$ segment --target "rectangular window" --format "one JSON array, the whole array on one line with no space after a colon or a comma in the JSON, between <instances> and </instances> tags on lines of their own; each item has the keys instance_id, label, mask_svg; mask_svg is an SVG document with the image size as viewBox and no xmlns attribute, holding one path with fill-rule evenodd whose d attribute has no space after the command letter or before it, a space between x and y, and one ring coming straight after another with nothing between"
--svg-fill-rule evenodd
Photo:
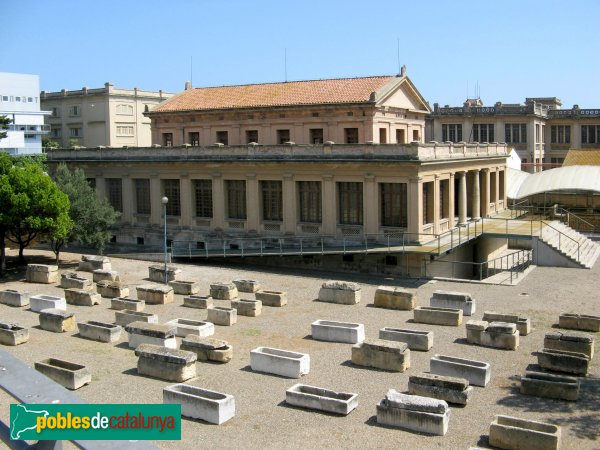
<instances>
[{"instance_id":1,"label":"rectangular window","mask_svg":"<svg viewBox=\"0 0 600 450\"><path fill-rule=\"evenodd\" d=\"M163 147L172 147L173 145L173 134L171 133L164 133L162 134L163 142Z\"/></svg>"},{"instance_id":2,"label":"rectangular window","mask_svg":"<svg viewBox=\"0 0 600 450\"><path fill-rule=\"evenodd\" d=\"M390 227L407 227L407 183L380 183L380 220L381 226Z\"/></svg>"},{"instance_id":3,"label":"rectangular window","mask_svg":"<svg viewBox=\"0 0 600 450\"><path fill-rule=\"evenodd\" d=\"M315 223L322 223L322 204L321 181L297 181L298 201L300 222Z\"/></svg>"},{"instance_id":4,"label":"rectangular window","mask_svg":"<svg viewBox=\"0 0 600 450\"><path fill-rule=\"evenodd\" d=\"M505 143L527 143L527 134L526 130L527 130L526 124L514 124L507 123L505 126Z\"/></svg>"},{"instance_id":5,"label":"rectangular window","mask_svg":"<svg viewBox=\"0 0 600 450\"><path fill-rule=\"evenodd\" d=\"M237 219L244 220L247 218L246 207L246 182L243 180L227 180L226 183L227 205L227 217L230 219Z\"/></svg>"},{"instance_id":6,"label":"rectangular window","mask_svg":"<svg viewBox=\"0 0 600 450\"><path fill-rule=\"evenodd\" d=\"M121 212L123 211L122 194L122 180L119 178L106 178L106 184L109 204L117 211Z\"/></svg>"},{"instance_id":7,"label":"rectangular window","mask_svg":"<svg viewBox=\"0 0 600 450\"><path fill-rule=\"evenodd\" d=\"M216 134L216 143L220 143L224 145L228 145L228 131L217 131Z\"/></svg>"},{"instance_id":8,"label":"rectangular window","mask_svg":"<svg viewBox=\"0 0 600 450\"><path fill-rule=\"evenodd\" d=\"M288 129L280 129L282 130L277 130L277 143L281 145L281 144L285 144L286 142L290 142L290 130Z\"/></svg>"},{"instance_id":9,"label":"rectangular window","mask_svg":"<svg viewBox=\"0 0 600 450\"><path fill-rule=\"evenodd\" d=\"M147 215L151 214L150 184L150 179L134 179L136 206L135 210L137 214L142 214Z\"/></svg>"},{"instance_id":10,"label":"rectangular window","mask_svg":"<svg viewBox=\"0 0 600 450\"><path fill-rule=\"evenodd\" d=\"M60 138L62 133L60 128L52 128L51 131L50 136L53 138Z\"/></svg>"},{"instance_id":11,"label":"rectangular window","mask_svg":"<svg viewBox=\"0 0 600 450\"><path fill-rule=\"evenodd\" d=\"M399 144L405 144L406 142L405 130L403 129L397 129L396 132L396 142Z\"/></svg>"},{"instance_id":12,"label":"rectangular window","mask_svg":"<svg viewBox=\"0 0 600 450\"><path fill-rule=\"evenodd\" d=\"M70 136L74 138L77 138L82 137L82 132L81 128L70 128Z\"/></svg>"},{"instance_id":13,"label":"rectangular window","mask_svg":"<svg viewBox=\"0 0 600 450\"><path fill-rule=\"evenodd\" d=\"M133 106L128 104L120 104L116 106L116 113L120 115L133 115Z\"/></svg>"},{"instance_id":14,"label":"rectangular window","mask_svg":"<svg viewBox=\"0 0 600 450\"><path fill-rule=\"evenodd\" d=\"M78 105L73 105L69 107L69 116L74 117L80 116L81 114L81 107Z\"/></svg>"},{"instance_id":15,"label":"rectangular window","mask_svg":"<svg viewBox=\"0 0 600 450\"><path fill-rule=\"evenodd\" d=\"M582 144L595 144L600 142L600 125L581 125L581 140Z\"/></svg>"},{"instance_id":16,"label":"rectangular window","mask_svg":"<svg viewBox=\"0 0 600 450\"><path fill-rule=\"evenodd\" d=\"M189 143L191 146L198 147L200 144L199 136L199 132L190 132L189 135Z\"/></svg>"},{"instance_id":17,"label":"rectangular window","mask_svg":"<svg viewBox=\"0 0 600 450\"><path fill-rule=\"evenodd\" d=\"M539 124L535 124L535 142L538 143L541 141L540 136L540 126Z\"/></svg>"},{"instance_id":18,"label":"rectangular window","mask_svg":"<svg viewBox=\"0 0 600 450\"><path fill-rule=\"evenodd\" d=\"M344 142L347 144L358 144L359 140L359 137L358 128L344 128Z\"/></svg>"},{"instance_id":19,"label":"rectangular window","mask_svg":"<svg viewBox=\"0 0 600 450\"><path fill-rule=\"evenodd\" d=\"M324 129L321 128L317 129L311 129L309 130L310 138L310 143L313 144L323 144L324 140L323 135L323 130Z\"/></svg>"},{"instance_id":20,"label":"rectangular window","mask_svg":"<svg viewBox=\"0 0 600 450\"><path fill-rule=\"evenodd\" d=\"M60 117L61 115L61 111L60 107L55 106L51 108L52 113L51 116L54 117Z\"/></svg>"},{"instance_id":21,"label":"rectangular window","mask_svg":"<svg viewBox=\"0 0 600 450\"><path fill-rule=\"evenodd\" d=\"M117 136L134 136L134 127L132 126L117 126Z\"/></svg>"},{"instance_id":22,"label":"rectangular window","mask_svg":"<svg viewBox=\"0 0 600 450\"><path fill-rule=\"evenodd\" d=\"M551 125L551 143L560 144L570 144L571 126L569 125Z\"/></svg>"},{"instance_id":23,"label":"rectangular window","mask_svg":"<svg viewBox=\"0 0 600 450\"><path fill-rule=\"evenodd\" d=\"M260 181L262 204L262 219L265 221L283 221L282 181L265 181Z\"/></svg>"},{"instance_id":24,"label":"rectangular window","mask_svg":"<svg viewBox=\"0 0 600 450\"><path fill-rule=\"evenodd\" d=\"M258 138L259 140L258 134L258 130L246 130L246 142L247 144L252 143L258 143Z\"/></svg>"},{"instance_id":25,"label":"rectangular window","mask_svg":"<svg viewBox=\"0 0 600 450\"><path fill-rule=\"evenodd\" d=\"M91 188L95 190L96 188L96 179L94 178L86 178L86 180Z\"/></svg>"},{"instance_id":26,"label":"rectangular window","mask_svg":"<svg viewBox=\"0 0 600 450\"><path fill-rule=\"evenodd\" d=\"M434 182L423 183L423 225L433 223L434 217Z\"/></svg>"},{"instance_id":27,"label":"rectangular window","mask_svg":"<svg viewBox=\"0 0 600 450\"><path fill-rule=\"evenodd\" d=\"M494 124L473 124L473 142L494 142Z\"/></svg>"},{"instance_id":28,"label":"rectangular window","mask_svg":"<svg viewBox=\"0 0 600 450\"><path fill-rule=\"evenodd\" d=\"M166 210L167 216L181 216L180 195L180 183L178 179L162 179L163 189L163 196L168 197L168 202L166 206Z\"/></svg>"},{"instance_id":29,"label":"rectangular window","mask_svg":"<svg viewBox=\"0 0 600 450\"><path fill-rule=\"evenodd\" d=\"M439 218L444 219L449 218L449 180L441 180L439 184L439 190L440 188L439 197Z\"/></svg>"},{"instance_id":30,"label":"rectangular window","mask_svg":"<svg viewBox=\"0 0 600 450\"><path fill-rule=\"evenodd\" d=\"M353 225L363 225L363 182L338 182L338 218L340 224Z\"/></svg>"},{"instance_id":31,"label":"rectangular window","mask_svg":"<svg viewBox=\"0 0 600 450\"><path fill-rule=\"evenodd\" d=\"M194 180L193 182L195 197L195 217L212 218L213 214L212 193L212 180Z\"/></svg>"},{"instance_id":32,"label":"rectangular window","mask_svg":"<svg viewBox=\"0 0 600 450\"><path fill-rule=\"evenodd\" d=\"M462 124L442 124L442 142L447 142L449 141L455 143L461 142L463 140L462 135Z\"/></svg>"},{"instance_id":33,"label":"rectangular window","mask_svg":"<svg viewBox=\"0 0 600 450\"><path fill-rule=\"evenodd\" d=\"M413 142L419 142L420 140L419 135L419 131L417 130L413 130Z\"/></svg>"},{"instance_id":34,"label":"rectangular window","mask_svg":"<svg viewBox=\"0 0 600 450\"><path fill-rule=\"evenodd\" d=\"M385 128L380 128L379 131L379 143L382 144L387 144L387 129Z\"/></svg>"}]
</instances>

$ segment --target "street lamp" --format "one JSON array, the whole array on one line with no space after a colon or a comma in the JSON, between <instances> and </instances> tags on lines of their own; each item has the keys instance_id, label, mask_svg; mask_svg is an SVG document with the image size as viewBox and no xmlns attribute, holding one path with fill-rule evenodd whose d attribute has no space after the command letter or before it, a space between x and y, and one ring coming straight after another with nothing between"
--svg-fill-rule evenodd
<instances>
[{"instance_id":1,"label":"street lamp","mask_svg":"<svg viewBox=\"0 0 600 450\"><path fill-rule=\"evenodd\" d=\"M164 270L165 284L168 284L167 263L168 256L167 253L167 210L168 198L166 197L162 197L161 201L163 205L164 223Z\"/></svg>"}]
</instances>

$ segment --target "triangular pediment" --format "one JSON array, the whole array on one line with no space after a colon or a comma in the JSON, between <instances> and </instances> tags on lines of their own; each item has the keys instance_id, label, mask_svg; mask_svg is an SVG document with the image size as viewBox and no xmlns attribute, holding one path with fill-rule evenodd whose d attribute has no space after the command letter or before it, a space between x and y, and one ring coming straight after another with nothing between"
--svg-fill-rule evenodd
<instances>
[{"instance_id":1,"label":"triangular pediment","mask_svg":"<svg viewBox=\"0 0 600 450\"><path fill-rule=\"evenodd\" d=\"M375 93L375 101L378 106L385 106L395 108L401 108L413 111L419 111L425 113L430 113L431 109L426 101L418 91L408 77L399 77L389 82Z\"/></svg>"}]
</instances>

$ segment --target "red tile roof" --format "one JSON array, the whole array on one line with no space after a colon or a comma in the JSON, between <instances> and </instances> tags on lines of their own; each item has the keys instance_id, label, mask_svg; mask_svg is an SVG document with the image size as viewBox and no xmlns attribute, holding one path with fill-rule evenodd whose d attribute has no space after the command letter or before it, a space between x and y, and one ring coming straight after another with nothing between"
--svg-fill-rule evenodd
<instances>
[{"instance_id":1,"label":"red tile roof","mask_svg":"<svg viewBox=\"0 0 600 450\"><path fill-rule=\"evenodd\" d=\"M200 88L196 88L185 91L166 101L152 111L152 113L200 110L210 110L301 105L361 103L369 101L371 93L379 89L395 77L389 76L337 79L301 81Z\"/></svg>"}]
</instances>

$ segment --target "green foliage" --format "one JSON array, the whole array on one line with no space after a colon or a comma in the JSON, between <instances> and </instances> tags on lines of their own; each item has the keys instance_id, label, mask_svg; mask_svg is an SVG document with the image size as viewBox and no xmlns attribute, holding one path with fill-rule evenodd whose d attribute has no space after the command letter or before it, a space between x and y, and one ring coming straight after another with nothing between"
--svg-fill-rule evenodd
<instances>
[{"instance_id":1,"label":"green foliage","mask_svg":"<svg viewBox=\"0 0 600 450\"><path fill-rule=\"evenodd\" d=\"M47 166L46 164L47 158L46 154L40 154L22 155L12 156L12 162L14 166L21 167L27 167L32 165L37 166L43 171L46 172L47 170Z\"/></svg>"},{"instance_id":2,"label":"green foliage","mask_svg":"<svg viewBox=\"0 0 600 450\"><path fill-rule=\"evenodd\" d=\"M70 148L72 148L76 147L81 146L79 139L75 138L70 138L69 140L69 144L68 144Z\"/></svg>"},{"instance_id":3,"label":"green foliage","mask_svg":"<svg viewBox=\"0 0 600 450\"><path fill-rule=\"evenodd\" d=\"M84 244L91 244L102 254L105 244L109 241L111 236L108 230L118 219L120 214L113 209L106 199L98 197L93 189L89 186L84 173L80 168L70 171L66 165L61 164L52 176L63 192L67 194L71 202L70 211L70 217L74 223L74 227L68 236L63 240L63 244L70 241L78 241ZM60 241L55 241L52 246L60 244Z\"/></svg>"},{"instance_id":4,"label":"green foliage","mask_svg":"<svg viewBox=\"0 0 600 450\"><path fill-rule=\"evenodd\" d=\"M50 149L56 149L60 148L60 144L56 141L52 139L47 137L43 137L42 140L42 147L47 150Z\"/></svg>"},{"instance_id":5,"label":"green foliage","mask_svg":"<svg viewBox=\"0 0 600 450\"><path fill-rule=\"evenodd\" d=\"M7 132L3 130L8 130L8 126L12 121L12 120L6 116L0 115L0 139L7 137Z\"/></svg>"}]
</instances>

